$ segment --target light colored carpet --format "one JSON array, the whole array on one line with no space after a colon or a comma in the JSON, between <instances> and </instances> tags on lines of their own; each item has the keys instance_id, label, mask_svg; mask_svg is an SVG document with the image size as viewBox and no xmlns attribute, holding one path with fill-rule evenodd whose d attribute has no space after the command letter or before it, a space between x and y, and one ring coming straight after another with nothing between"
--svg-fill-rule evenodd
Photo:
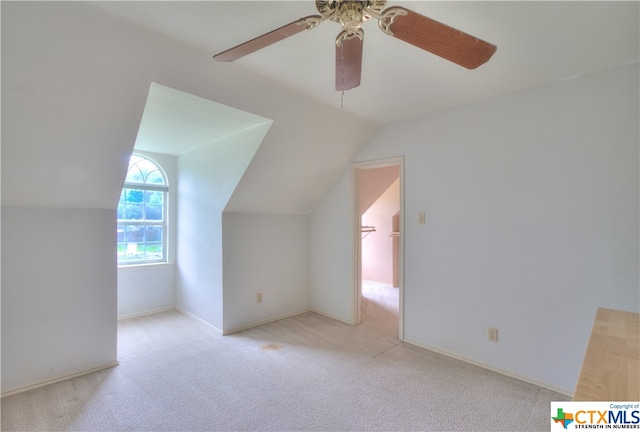
<instances>
[{"instance_id":1,"label":"light colored carpet","mask_svg":"<svg viewBox=\"0 0 640 432\"><path fill-rule=\"evenodd\" d=\"M224 337L175 310L119 322L119 367L2 399L2 431L20 430L135 431L139 430L294 431L412 431L549 430L550 400L567 400L565 396L400 342L397 338L368 325L351 326L313 313L306 313Z\"/></svg>"},{"instance_id":2,"label":"light colored carpet","mask_svg":"<svg viewBox=\"0 0 640 432\"><path fill-rule=\"evenodd\" d=\"M368 280L362 280L361 315L361 324L371 326L387 334L398 336L399 330L399 289L384 283Z\"/></svg>"}]
</instances>

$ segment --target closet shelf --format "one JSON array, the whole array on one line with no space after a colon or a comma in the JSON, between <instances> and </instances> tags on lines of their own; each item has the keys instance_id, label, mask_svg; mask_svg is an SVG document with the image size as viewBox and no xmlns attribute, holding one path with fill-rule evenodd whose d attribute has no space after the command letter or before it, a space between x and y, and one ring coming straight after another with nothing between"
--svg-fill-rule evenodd
<instances>
[{"instance_id":1,"label":"closet shelf","mask_svg":"<svg viewBox=\"0 0 640 432\"><path fill-rule=\"evenodd\" d=\"M365 234L360 238L364 238L373 232L376 232L376 230L375 226L361 226L361 233Z\"/></svg>"}]
</instances>

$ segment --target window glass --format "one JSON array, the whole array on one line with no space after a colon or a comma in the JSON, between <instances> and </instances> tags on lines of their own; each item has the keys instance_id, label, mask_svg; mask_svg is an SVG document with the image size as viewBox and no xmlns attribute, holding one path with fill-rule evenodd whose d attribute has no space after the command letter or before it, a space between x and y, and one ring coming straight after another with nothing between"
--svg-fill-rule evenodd
<instances>
[{"instance_id":1,"label":"window glass","mask_svg":"<svg viewBox=\"0 0 640 432\"><path fill-rule=\"evenodd\" d=\"M135 154L131 156L124 186L117 207L117 256L119 265L149 263L166 261L167 204L168 185L164 173L159 165L150 159L141 155Z\"/></svg>"}]
</instances>

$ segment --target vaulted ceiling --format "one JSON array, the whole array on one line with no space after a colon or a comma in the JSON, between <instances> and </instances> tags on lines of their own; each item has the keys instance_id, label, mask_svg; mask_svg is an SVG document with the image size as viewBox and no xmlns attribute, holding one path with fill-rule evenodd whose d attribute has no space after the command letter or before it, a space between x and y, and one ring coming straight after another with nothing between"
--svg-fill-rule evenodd
<instances>
[{"instance_id":1,"label":"vaulted ceiling","mask_svg":"<svg viewBox=\"0 0 640 432\"><path fill-rule=\"evenodd\" d=\"M178 155L219 140L266 121L273 123L227 205L227 211L269 213L306 213L311 210L342 171L377 131L379 125L312 99L238 65L218 63L212 60L208 52L100 9L91 2L18 2L4 1L0 3L2 26L2 205L66 208L115 208L121 190L128 161L135 143L141 149Z\"/></svg>"},{"instance_id":2,"label":"vaulted ceiling","mask_svg":"<svg viewBox=\"0 0 640 432\"><path fill-rule=\"evenodd\" d=\"M639 1L572 2L470 1L389 1L386 6L401 5L497 45L497 52L489 62L475 70L468 70L384 34L378 28L374 19L363 23L365 34L361 85L342 96L334 87L335 38L341 28L337 23L329 21L238 60L235 64L280 83L300 93L335 107L344 106L344 110L380 123L384 123L524 90L638 61L639 21ZM290 1L94 2L95 6L131 21L206 50L212 55L305 16L318 14L313 0Z\"/></svg>"},{"instance_id":3,"label":"vaulted ceiling","mask_svg":"<svg viewBox=\"0 0 640 432\"><path fill-rule=\"evenodd\" d=\"M316 14L314 1L276 1L2 2L2 203L10 205L101 208L115 207L129 156L139 129L152 82L273 121L273 126L253 159L227 208L235 212L308 213L382 124L556 82L638 61L639 45L639 2L388 2L402 5L497 45L498 51L489 62L474 70L468 70L383 34L372 21L364 24L365 35L362 85L342 95L334 90L334 39L340 28L330 21L229 64L216 62L211 55L304 16ZM148 149L179 154L187 149Z\"/></svg>"},{"instance_id":4,"label":"vaulted ceiling","mask_svg":"<svg viewBox=\"0 0 640 432\"><path fill-rule=\"evenodd\" d=\"M272 122L270 120L205 99L176 90L153 82L150 87L135 144L137 150L173 155L180 155L248 130L260 125Z\"/></svg>"}]
</instances>

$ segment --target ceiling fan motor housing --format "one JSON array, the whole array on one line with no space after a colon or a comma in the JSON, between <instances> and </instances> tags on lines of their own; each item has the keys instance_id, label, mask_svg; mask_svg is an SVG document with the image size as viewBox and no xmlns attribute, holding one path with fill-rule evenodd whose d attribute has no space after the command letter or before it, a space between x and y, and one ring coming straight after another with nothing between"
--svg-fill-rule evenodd
<instances>
[{"instance_id":1,"label":"ceiling fan motor housing","mask_svg":"<svg viewBox=\"0 0 640 432\"><path fill-rule=\"evenodd\" d=\"M344 30L348 32L354 32L359 29L362 23L371 17L367 12L371 12L375 15L379 16L386 4L387 0L366 0L362 1L356 0L316 0L316 7L319 13L325 18L330 17L334 21L340 23Z\"/></svg>"}]
</instances>

